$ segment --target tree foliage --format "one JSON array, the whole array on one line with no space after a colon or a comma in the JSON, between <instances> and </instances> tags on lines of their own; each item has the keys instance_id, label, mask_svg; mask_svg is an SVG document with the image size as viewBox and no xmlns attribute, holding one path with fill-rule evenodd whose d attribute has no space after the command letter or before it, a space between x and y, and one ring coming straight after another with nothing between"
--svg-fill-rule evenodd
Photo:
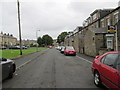
<instances>
[{"instance_id":1,"label":"tree foliage","mask_svg":"<svg viewBox=\"0 0 120 90\"><path fill-rule=\"evenodd\" d=\"M38 37L37 42L39 45L40 47L42 44L42 38L40 37Z\"/></svg>"},{"instance_id":2,"label":"tree foliage","mask_svg":"<svg viewBox=\"0 0 120 90\"><path fill-rule=\"evenodd\" d=\"M37 40L37 42L40 46L43 45L43 46L46 45L44 46L52 45L53 41L52 37L46 34L47 35L43 35L42 39L40 36Z\"/></svg>"},{"instance_id":3,"label":"tree foliage","mask_svg":"<svg viewBox=\"0 0 120 90\"><path fill-rule=\"evenodd\" d=\"M65 37L69 34L66 32L62 32L57 38L57 42L59 43L64 42Z\"/></svg>"}]
</instances>

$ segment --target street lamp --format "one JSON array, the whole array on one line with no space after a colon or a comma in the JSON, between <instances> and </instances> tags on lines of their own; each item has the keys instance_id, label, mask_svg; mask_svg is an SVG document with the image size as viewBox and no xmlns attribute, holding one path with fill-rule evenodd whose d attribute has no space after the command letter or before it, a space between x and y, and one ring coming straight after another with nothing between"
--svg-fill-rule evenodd
<instances>
[{"instance_id":1,"label":"street lamp","mask_svg":"<svg viewBox=\"0 0 120 90\"><path fill-rule=\"evenodd\" d=\"M36 30L36 39L39 39L38 38L38 33L37 32L41 30ZM38 51L38 44L37 42L37 46L36 50ZM36 40L36 41L37 41L38 40Z\"/></svg>"}]
</instances>

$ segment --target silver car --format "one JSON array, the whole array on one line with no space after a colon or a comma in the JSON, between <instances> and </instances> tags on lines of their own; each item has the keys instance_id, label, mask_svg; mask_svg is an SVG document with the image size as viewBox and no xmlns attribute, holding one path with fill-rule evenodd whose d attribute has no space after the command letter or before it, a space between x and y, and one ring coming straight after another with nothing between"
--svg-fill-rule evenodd
<instances>
[{"instance_id":1,"label":"silver car","mask_svg":"<svg viewBox=\"0 0 120 90\"><path fill-rule=\"evenodd\" d=\"M3 58L0 58L0 64L2 67L2 71L1 69L2 75L2 80L6 79L7 78L12 78L13 76L14 71L15 73L16 67L15 62L11 60Z\"/></svg>"}]
</instances>

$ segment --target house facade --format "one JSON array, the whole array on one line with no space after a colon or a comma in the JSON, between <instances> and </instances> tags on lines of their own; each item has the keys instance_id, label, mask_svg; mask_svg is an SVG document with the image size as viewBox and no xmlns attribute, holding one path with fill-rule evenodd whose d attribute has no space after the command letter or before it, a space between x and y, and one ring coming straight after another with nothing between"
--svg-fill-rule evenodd
<instances>
[{"instance_id":1,"label":"house facade","mask_svg":"<svg viewBox=\"0 0 120 90\"><path fill-rule=\"evenodd\" d=\"M8 34L1 32L0 35L0 45L3 46L9 46L7 47L14 45L18 44L17 43L17 38L13 36L13 35L8 33Z\"/></svg>"},{"instance_id":2,"label":"house facade","mask_svg":"<svg viewBox=\"0 0 120 90\"><path fill-rule=\"evenodd\" d=\"M98 9L94 11L94 12L90 14L90 17L89 17L85 20L81 29L76 32L76 30L73 31L73 32L66 36L65 41L65 45L72 45L77 51L78 52L86 54L91 56L95 56L101 54L102 54L108 51L120 51L120 6L116 7L118 8L112 9Z\"/></svg>"}]
</instances>

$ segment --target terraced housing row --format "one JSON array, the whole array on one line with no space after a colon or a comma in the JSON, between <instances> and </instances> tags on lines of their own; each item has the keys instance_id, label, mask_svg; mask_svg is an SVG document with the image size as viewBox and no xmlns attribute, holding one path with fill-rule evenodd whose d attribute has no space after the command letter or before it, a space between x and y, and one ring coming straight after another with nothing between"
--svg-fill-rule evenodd
<instances>
[{"instance_id":1,"label":"terraced housing row","mask_svg":"<svg viewBox=\"0 0 120 90\"><path fill-rule=\"evenodd\" d=\"M77 52L83 53L87 55L94 56L105 53L105 52L110 51L120 51L120 6L116 7L118 8L112 9L98 9L94 11L94 12L90 14L90 17L89 17L84 21L83 26L78 27L68 35L65 37L65 41L62 44L66 45L64 46L71 45L77 50Z\"/></svg>"}]
</instances>

